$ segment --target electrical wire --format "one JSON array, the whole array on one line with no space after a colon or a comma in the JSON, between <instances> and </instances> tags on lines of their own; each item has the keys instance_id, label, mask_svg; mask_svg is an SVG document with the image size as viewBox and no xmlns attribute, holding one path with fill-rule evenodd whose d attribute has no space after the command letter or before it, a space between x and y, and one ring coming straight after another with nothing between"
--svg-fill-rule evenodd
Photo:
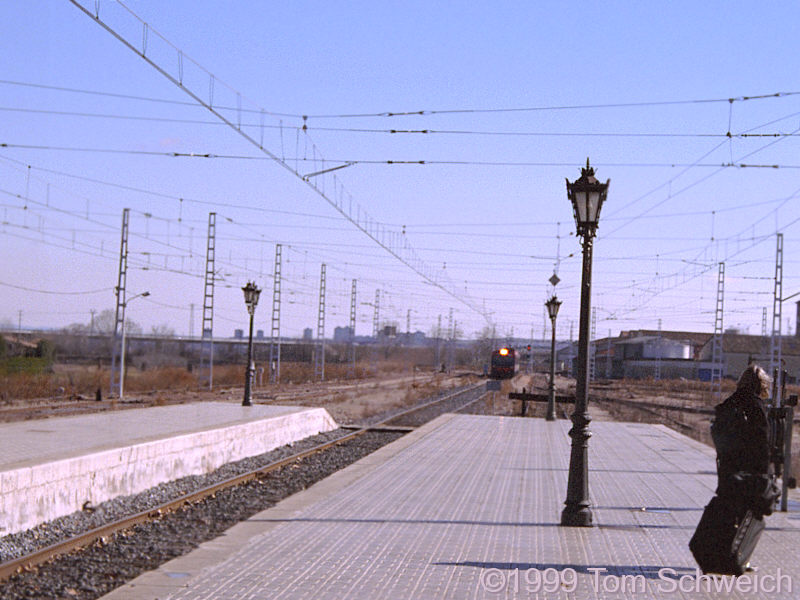
<instances>
[{"instance_id":1,"label":"electrical wire","mask_svg":"<svg viewBox=\"0 0 800 600\"><path fill-rule=\"evenodd\" d=\"M248 127L289 131L306 131L310 130L328 132L403 135L446 135L469 136L530 137L596 137L619 138L723 138L728 139L739 138L743 139L767 137L798 137L798 133L771 132L734 134L729 132L705 132L701 133L669 132L574 132L475 130L441 129L389 129L338 127L316 127L311 128L298 126L272 125L256 123L241 123L241 127ZM137 121L198 125L225 126L223 122L210 120L103 113L94 113L78 111L63 111L51 109L37 109L25 107L7 107L0 107L0 112L17 112L21 113Z\"/></svg>"},{"instance_id":2,"label":"electrical wire","mask_svg":"<svg viewBox=\"0 0 800 600\"><path fill-rule=\"evenodd\" d=\"M216 109L255 114L262 112L273 116L292 117L306 120L310 118L350 118L411 116L458 113L532 112L570 110L582 110L604 108L624 108L681 105L720 103L729 103L790 97L800 93L791 91L750 95L742 95L734 97L632 102L574 105L548 105L533 107L473 109L447 109L400 111L386 111L374 113L336 114L319 114L285 113L250 109L239 107L215 105ZM84 89L9 80L0 80L0 84L35 88L74 93L93 95L184 106L197 107L196 103L192 102ZM162 37L167 44L178 50Z\"/></svg>"},{"instance_id":3,"label":"electrical wire","mask_svg":"<svg viewBox=\"0 0 800 600\"><path fill-rule=\"evenodd\" d=\"M24 144L2 142L0 148L54 151L119 154L176 158L250 160L275 160L268 157L247 155L220 154L207 152L174 152L121 149ZM344 165L415 165L472 166L529 167L574 167L574 164L565 162L517 161L438 160L418 159L410 160L380 159L324 159L328 163L340 163ZM800 169L800 164L764 164L735 162L707 163L683 163L677 161L648 163L640 162L610 162L594 164L593 167L636 168L714 168L720 170L733 167L743 169ZM285 161L316 162L320 159L294 157ZM712 151L726 144L726 139L716 146ZM785 139L781 137L768 145Z\"/></svg>"},{"instance_id":4,"label":"electrical wire","mask_svg":"<svg viewBox=\"0 0 800 600\"><path fill-rule=\"evenodd\" d=\"M35 289L3 282L0 282L0 285L29 292L52 295L90 295L100 293L105 293L109 291L113 291L114 287L83 291L59 291Z\"/></svg>"}]
</instances>

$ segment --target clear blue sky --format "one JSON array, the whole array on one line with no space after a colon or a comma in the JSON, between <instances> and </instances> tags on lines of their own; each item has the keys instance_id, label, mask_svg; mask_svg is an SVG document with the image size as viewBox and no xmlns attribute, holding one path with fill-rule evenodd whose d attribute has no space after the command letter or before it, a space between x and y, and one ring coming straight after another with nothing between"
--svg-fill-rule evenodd
<instances>
[{"instance_id":1,"label":"clear blue sky","mask_svg":"<svg viewBox=\"0 0 800 600\"><path fill-rule=\"evenodd\" d=\"M279 165L186 94L67 0L13 0L0 4L3 24L0 147L0 322L27 327L56 327L89 320L89 310L113 309L122 208L131 208L129 296L147 289L152 294L131 304L128 315L146 328L163 324L187 334L194 303L194 332L199 334L208 212L217 212L217 286L215 336L227 336L247 321L240 288L251 278L264 288L256 326L268 331L275 243L284 244L282 335L298 335L316 325L320 264L328 266L327 334L348 322L351 280L358 279L358 334L371 333L375 289L382 289L381 320L405 327L409 309L412 330L432 331L440 314L445 328L451 306L462 333L469 337L487 325L478 310L490 313L500 335L544 337L543 303L552 291L547 280L558 269L559 338L577 330L580 252L563 180L577 178L587 156L611 185L595 246L593 305L597 307L597 336L637 327L713 331L718 264L725 261L725 326L760 334L763 307L771 316L776 232L784 232L784 297L800 290L796 254L800 197L798 137L751 136L800 132L800 87L796 33L800 9L794 3L694 2L512 2L470 3L388 2L237 2L132 0L125 5L149 26L148 31L116 2L99 1L100 17L190 90L219 107L222 114L290 168ZM357 164L311 179L330 199L356 215L368 213L390 237L412 246L420 268L447 291L432 285L375 243L298 176L348 163ZM213 154L215 158L174 157L167 153ZM794 303L783 308L794 332ZM418 111L424 115L359 116ZM720 165L780 165L777 169ZM390 160L430 164L385 164ZM97 3L82 0L91 13Z\"/></svg>"}]
</instances>

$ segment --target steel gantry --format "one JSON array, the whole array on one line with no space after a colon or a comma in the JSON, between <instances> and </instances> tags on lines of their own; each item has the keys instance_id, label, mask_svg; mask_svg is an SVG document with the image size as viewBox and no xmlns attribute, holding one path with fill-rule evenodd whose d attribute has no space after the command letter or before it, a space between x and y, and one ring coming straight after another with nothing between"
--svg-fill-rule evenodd
<instances>
[{"instance_id":1,"label":"steel gantry","mask_svg":"<svg viewBox=\"0 0 800 600\"><path fill-rule=\"evenodd\" d=\"M376 288L375 295L375 299L373 307L374 308L373 315L373 338L377 340L379 332L380 305L380 290Z\"/></svg>"},{"instance_id":2,"label":"steel gantry","mask_svg":"<svg viewBox=\"0 0 800 600\"><path fill-rule=\"evenodd\" d=\"M655 379L658 382L661 378L661 371L662 363L661 365L662 355L662 345L663 341L662 336L662 320L660 317L658 320L658 332L656 352Z\"/></svg>"},{"instance_id":3,"label":"steel gantry","mask_svg":"<svg viewBox=\"0 0 800 600\"><path fill-rule=\"evenodd\" d=\"M271 319L270 350L269 363L271 383L278 383L280 379L281 347L280 328L281 286L282 248L282 244L276 244L274 269L273 296Z\"/></svg>"},{"instance_id":4,"label":"steel gantry","mask_svg":"<svg viewBox=\"0 0 800 600\"><path fill-rule=\"evenodd\" d=\"M711 376L710 380L711 384L712 394L718 403L721 399L721 381L724 373L723 356L723 340L724 294L725 262L719 262L717 289L715 315L714 335L712 339Z\"/></svg>"},{"instance_id":5,"label":"steel gantry","mask_svg":"<svg viewBox=\"0 0 800 600\"><path fill-rule=\"evenodd\" d=\"M773 314L770 347L770 370L769 372L772 376L782 369L782 345L781 340L782 330L781 326L782 314L782 307L783 259L783 234L777 233L773 307ZM781 407L782 395L781 385L775 385L776 391L773 400L774 406Z\"/></svg>"},{"instance_id":6,"label":"steel gantry","mask_svg":"<svg viewBox=\"0 0 800 600\"><path fill-rule=\"evenodd\" d=\"M116 299L115 322L113 334L111 374L110 381L110 393L120 389L121 383L121 366L119 362L121 347L122 327L125 321L126 293L128 244L129 217L130 209L123 208L118 277L118 282L115 289Z\"/></svg>"},{"instance_id":7,"label":"steel gantry","mask_svg":"<svg viewBox=\"0 0 800 600\"><path fill-rule=\"evenodd\" d=\"M436 332L436 344L435 359L435 363L434 368L438 371L441 365L441 327L442 316L440 313L438 316ZM494 339L494 331L493 333L493 341Z\"/></svg>"},{"instance_id":8,"label":"steel gantry","mask_svg":"<svg viewBox=\"0 0 800 600\"><path fill-rule=\"evenodd\" d=\"M216 228L216 212L209 213L205 270L202 328L202 354L207 355L208 365L208 388L213 389L213 360L214 356L213 333L214 296L215 278L215 250Z\"/></svg>"},{"instance_id":9,"label":"steel gantry","mask_svg":"<svg viewBox=\"0 0 800 600\"><path fill-rule=\"evenodd\" d=\"M352 377L356 377L356 350L355 343L356 327L357 313L356 309L357 305L357 280L353 278L351 289L350 315L349 336L350 373Z\"/></svg>"},{"instance_id":10,"label":"steel gantry","mask_svg":"<svg viewBox=\"0 0 800 600\"><path fill-rule=\"evenodd\" d=\"M325 316L326 294L326 263L321 264L320 282L317 333L317 340L315 358L315 378L321 381L325 381Z\"/></svg>"},{"instance_id":11,"label":"steel gantry","mask_svg":"<svg viewBox=\"0 0 800 600\"><path fill-rule=\"evenodd\" d=\"M448 338L446 350L446 370L448 373L452 370L453 362L454 330L454 309L450 306L448 321Z\"/></svg>"},{"instance_id":12,"label":"steel gantry","mask_svg":"<svg viewBox=\"0 0 800 600\"><path fill-rule=\"evenodd\" d=\"M373 306L373 347L370 353L371 370L373 375L377 375L379 354L379 334L380 312L380 289L375 289L375 300Z\"/></svg>"}]
</instances>

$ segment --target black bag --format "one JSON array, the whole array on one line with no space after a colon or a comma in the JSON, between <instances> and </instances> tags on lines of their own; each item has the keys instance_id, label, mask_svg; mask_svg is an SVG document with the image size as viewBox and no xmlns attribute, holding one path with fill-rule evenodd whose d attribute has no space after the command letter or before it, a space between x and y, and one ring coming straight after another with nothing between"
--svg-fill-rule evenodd
<instances>
[{"instance_id":1,"label":"black bag","mask_svg":"<svg viewBox=\"0 0 800 600\"><path fill-rule=\"evenodd\" d=\"M744 503L746 507L751 509L756 516L768 516L772 514L774 506L781 494L781 490L777 485L773 476L766 474L755 474L744 472L733 473L724 487L733 491L732 496L738 498L740 503Z\"/></svg>"},{"instance_id":2,"label":"black bag","mask_svg":"<svg viewBox=\"0 0 800 600\"><path fill-rule=\"evenodd\" d=\"M708 573L742 575L765 527L763 519L752 511L733 500L729 500L714 496L706 507L689 545L692 554L703 572Z\"/></svg>"}]
</instances>

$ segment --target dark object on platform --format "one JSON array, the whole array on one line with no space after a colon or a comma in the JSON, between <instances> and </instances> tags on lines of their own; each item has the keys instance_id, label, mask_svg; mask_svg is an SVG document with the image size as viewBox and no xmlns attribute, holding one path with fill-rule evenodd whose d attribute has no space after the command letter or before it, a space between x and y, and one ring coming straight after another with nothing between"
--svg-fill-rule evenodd
<instances>
[{"instance_id":1,"label":"dark object on platform","mask_svg":"<svg viewBox=\"0 0 800 600\"><path fill-rule=\"evenodd\" d=\"M538 393L526 392L523 387L523 392L513 392L509 393L508 398L514 400L522 400L528 402L542 402L546 403L548 400L548 395L544 393ZM575 400L574 396L558 395L556 397L556 403L568 403L572 404Z\"/></svg>"},{"instance_id":2,"label":"dark object on platform","mask_svg":"<svg viewBox=\"0 0 800 600\"><path fill-rule=\"evenodd\" d=\"M738 380L736 391L723 402L715 407L715 417L711 426L711 435L716 449L718 482L716 494L707 505L689 546L699 566L704 572L739 575L743 573L764 527L763 516L771 514L780 491L775 483L775 471L770 459L770 430L767 411L762 399L766 397L770 380L764 371L754 363L747 367Z\"/></svg>"},{"instance_id":3,"label":"dark object on platform","mask_svg":"<svg viewBox=\"0 0 800 600\"><path fill-rule=\"evenodd\" d=\"M792 489L796 488L796 479L791 471L792 460L791 455L791 447L792 429L794 417L794 410L798 402L797 394L788 397L784 394L783 406L769 406L767 416L770 433L769 437L770 443L770 459L776 476L785 478L786 487Z\"/></svg>"},{"instance_id":4,"label":"dark object on platform","mask_svg":"<svg viewBox=\"0 0 800 600\"><path fill-rule=\"evenodd\" d=\"M696 530L689 544L692 554L703 572L727 575L740 575L745 572L750 558L765 527L764 520L749 509L743 509L715 495L706 507Z\"/></svg>"},{"instance_id":5,"label":"dark object on platform","mask_svg":"<svg viewBox=\"0 0 800 600\"><path fill-rule=\"evenodd\" d=\"M101 388L97 387L99 388L96 389L95 400L99 402L102 401L102 393Z\"/></svg>"},{"instance_id":6,"label":"dark object on platform","mask_svg":"<svg viewBox=\"0 0 800 600\"><path fill-rule=\"evenodd\" d=\"M550 400L548 394L534 393L527 393L524 387L522 392L513 392L509 393L508 398L511 400L522 400L521 416L526 416L528 402L542 402L546 403ZM555 403L574 403L575 400L573 396L555 396Z\"/></svg>"}]
</instances>

